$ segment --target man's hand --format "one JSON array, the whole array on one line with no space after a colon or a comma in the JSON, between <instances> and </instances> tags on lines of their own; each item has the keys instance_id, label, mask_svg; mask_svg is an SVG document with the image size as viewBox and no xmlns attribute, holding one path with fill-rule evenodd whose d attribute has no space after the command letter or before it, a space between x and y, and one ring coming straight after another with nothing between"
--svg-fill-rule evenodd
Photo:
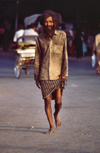
<instances>
[{"instance_id":1,"label":"man's hand","mask_svg":"<svg viewBox=\"0 0 100 153\"><path fill-rule=\"evenodd\" d=\"M63 82L67 80L67 77L65 76L60 76L61 82Z\"/></svg>"},{"instance_id":2,"label":"man's hand","mask_svg":"<svg viewBox=\"0 0 100 153\"><path fill-rule=\"evenodd\" d=\"M39 89L40 89L40 85L39 81L36 81L36 84Z\"/></svg>"}]
</instances>

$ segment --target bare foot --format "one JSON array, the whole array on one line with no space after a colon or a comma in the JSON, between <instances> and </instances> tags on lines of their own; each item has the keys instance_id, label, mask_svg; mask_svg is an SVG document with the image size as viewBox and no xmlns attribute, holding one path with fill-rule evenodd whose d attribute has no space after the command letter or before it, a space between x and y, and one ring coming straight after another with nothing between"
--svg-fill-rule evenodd
<instances>
[{"instance_id":1,"label":"bare foot","mask_svg":"<svg viewBox=\"0 0 100 153\"><path fill-rule=\"evenodd\" d=\"M56 128L58 128L62 126L61 120L60 119L58 115L57 117L54 113L55 125L56 123Z\"/></svg>"},{"instance_id":2,"label":"bare foot","mask_svg":"<svg viewBox=\"0 0 100 153\"><path fill-rule=\"evenodd\" d=\"M51 134L55 132L56 131L52 128L48 130L45 134Z\"/></svg>"}]
</instances>

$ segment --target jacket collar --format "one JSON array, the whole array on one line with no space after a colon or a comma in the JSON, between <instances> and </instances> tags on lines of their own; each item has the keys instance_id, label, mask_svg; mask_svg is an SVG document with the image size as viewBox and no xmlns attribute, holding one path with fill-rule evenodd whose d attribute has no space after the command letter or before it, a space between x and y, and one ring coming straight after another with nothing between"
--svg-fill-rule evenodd
<instances>
[{"instance_id":1,"label":"jacket collar","mask_svg":"<svg viewBox=\"0 0 100 153\"><path fill-rule=\"evenodd\" d=\"M58 35L58 31L56 29L54 33L56 35Z\"/></svg>"}]
</instances>

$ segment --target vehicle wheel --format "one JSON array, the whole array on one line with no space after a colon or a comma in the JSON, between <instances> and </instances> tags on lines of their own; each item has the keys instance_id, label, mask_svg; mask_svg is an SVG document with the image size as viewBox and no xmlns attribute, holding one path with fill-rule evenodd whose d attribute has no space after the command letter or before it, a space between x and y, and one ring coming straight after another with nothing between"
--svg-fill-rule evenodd
<instances>
[{"instance_id":1,"label":"vehicle wheel","mask_svg":"<svg viewBox=\"0 0 100 153\"><path fill-rule=\"evenodd\" d=\"M14 70L16 78L19 79L21 75L22 70L21 69L20 67L18 57L15 61L15 65Z\"/></svg>"}]
</instances>

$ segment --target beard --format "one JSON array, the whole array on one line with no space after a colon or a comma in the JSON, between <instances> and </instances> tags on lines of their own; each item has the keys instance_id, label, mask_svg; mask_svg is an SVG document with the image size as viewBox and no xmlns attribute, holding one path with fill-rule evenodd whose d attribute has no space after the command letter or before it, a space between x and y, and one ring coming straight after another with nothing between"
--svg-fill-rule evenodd
<instances>
[{"instance_id":1,"label":"beard","mask_svg":"<svg viewBox=\"0 0 100 153\"><path fill-rule=\"evenodd\" d=\"M44 29L45 34L49 37L51 37L55 34L54 33L55 30L53 26L45 26ZM49 27L50 27L50 28L49 29Z\"/></svg>"}]
</instances>

